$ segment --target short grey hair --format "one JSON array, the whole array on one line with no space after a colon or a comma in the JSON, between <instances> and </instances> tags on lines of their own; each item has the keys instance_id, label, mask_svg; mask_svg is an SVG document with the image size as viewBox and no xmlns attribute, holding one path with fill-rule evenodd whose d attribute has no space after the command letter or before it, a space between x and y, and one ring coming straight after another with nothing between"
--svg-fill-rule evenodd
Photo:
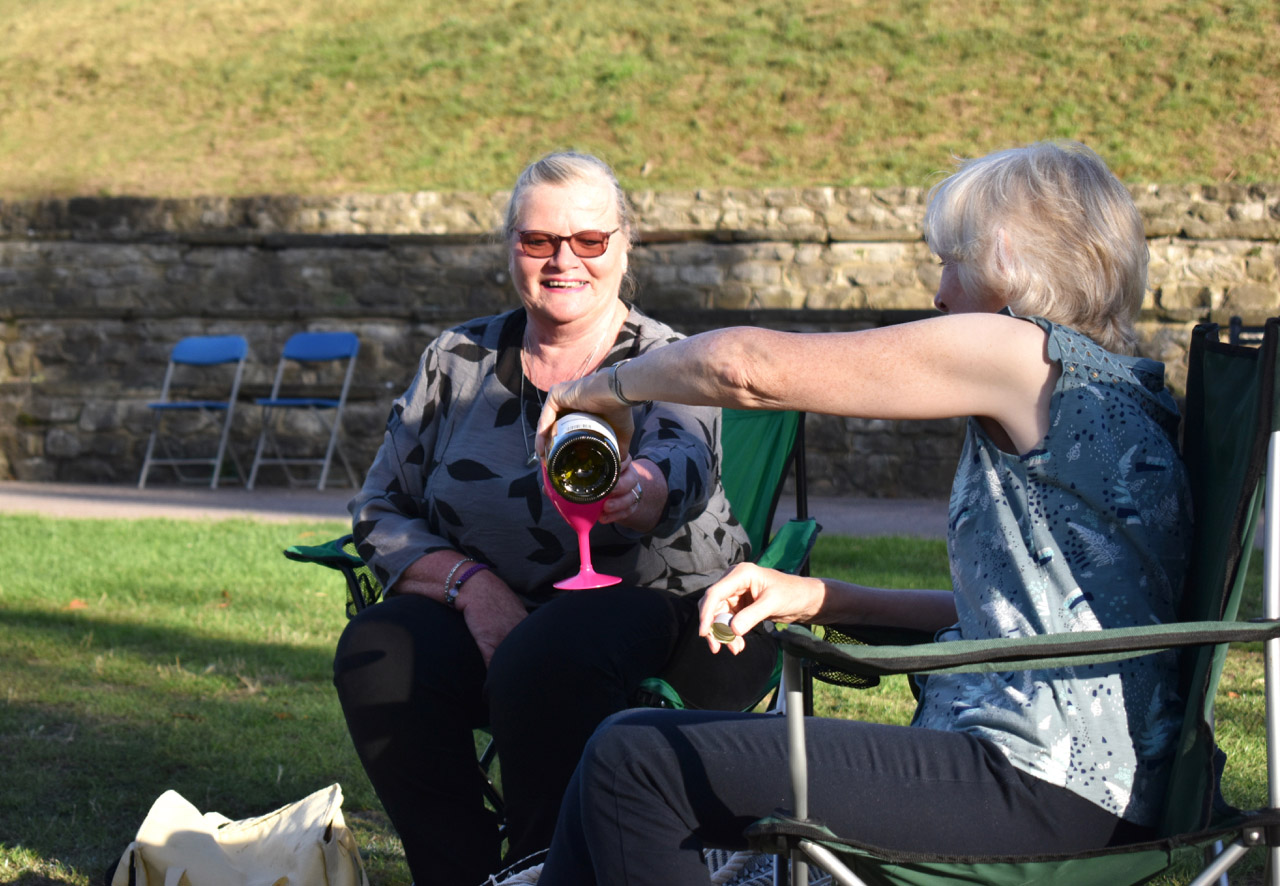
<instances>
[{"instance_id":1,"label":"short grey hair","mask_svg":"<svg viewBox=\"0 0 1280 886\"><path fill-rule=\"evenodd\" d=\"M635 228L634 218L627 198L610 166L594 155L569 151L549 154L530 164L521 172L510 195L505 214L504 232L508 240L516 231L525 196L530 188L544 184L561 186L586 181L595 181L605 184L613 194L621 231L629 247L633 243Z\"/></svg>"},{"instance_id":2,"label":"short grey hair","mask_svg":"<svg viewBox=\"0 0 1280 886\"><path fill-rule=\"evenodd\" d=\"M957 265L959 284L966 293L993 292L1019 316L1037 316L1077 329L1114 353L1133 354L1137 338L1134 326L1146 289L1149 252L1142 220L1129 192L1094 151L1077 142L1041 142L961 162L956 172L930 189L923 233L932 251L945 263Z\"/></svg>"}]
</instances>

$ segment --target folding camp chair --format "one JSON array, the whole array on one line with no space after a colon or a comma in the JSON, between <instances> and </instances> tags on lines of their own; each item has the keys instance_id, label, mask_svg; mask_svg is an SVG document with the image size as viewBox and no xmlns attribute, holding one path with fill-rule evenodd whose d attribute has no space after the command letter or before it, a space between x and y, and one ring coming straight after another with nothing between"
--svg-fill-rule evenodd
<instances>
[{"instance_id":1,"label":"folding camp chair","mask_svg":"<svg viewBox=\"0 0 1280 886\"><path fill-rule=\"evenodd\" d=\"M265 465L281 466L290 486L298 485L289 466L316 466L320 468L317 489L325 489L333 454L338 454L352 488L358 485L355 474L339 440L342 418L359 348L358 336L349 332L300 332L291 336L286 343L277 367L270 396L256 401L262 409L262 423L247 487L253 490L260 468ZM299 409L312 417L329 433L323 457L284 454L277 435L282 430L275 426L281 416ZM338 397L322 396L284 397L280 394L287 375L292 378L307 370L314 372L324 363L340 364L346 361ZM272 455L264 455L269 445Z\"/></svg>"},{"instance_id":2,"label":"folding camp chair","mask_svg":"<svg viewBox=\"0 0 1280 886\"><path fill-rule=\"evenodd\" d=\"M1264 326L1258 325L1246 325L1240 316L1233 316L1229 319L1228 332L1228 343L1235 345L1242 345L1257 346L1262 342Z\"/></svg>"},{"instance_id":3,"label":"folding camp chair","mask_svg":"<svg viewBox=\"0 0 1280 886\"><path fill-rule=\"evenodd\" d=\"M1280 494L1280 439L1276 355L1280 339L1280 319L1268 320L1260 349L1218 343L1217 326L1198 326L1192 337L1182 449L1191 479L1196 520L1190 569L1178 623L1034 637L885 647L826 643L804 628L791 626L774 634L787 652L785 666L794 808L752 824L747 837L758 852L791 856L793 880L805 884L808 864L818 865L841 884L937 884L956 881L993 884L1140 883L1201 852L1214 856L1192 886L1208 886L1254 846L1268 847L1271 885L1280 884L1280 732L1280 638L1280 522L1268 526L1264 552L1264 619L1236 621L1260 506L1264 461L1268 499ZM801 660L873 680L890 673L993 672L1107 662L1168 648L1179 648L1187 708L1157 840L1082 854L992 858L896 853L858 841L857 835L838 835L821 825L822 810L808 808L800 679ZM1265 641L1269 794L1268 807L1243 813L1218 802L1212 703L1229 643Z\"/></svg>"},{"instance_id":4,"label":"folding camp chair","mask_svg":"<svg viewBox=\"0 0 1280 886\"><path fill-rule=\"evenodd\" d=\"M248 351L246 340L240 336L197 336L182 339L172 349L164 377L159 401L147 403L152 413L152 426L138 482L139 490L145 487L151 467L171 466L180 482L206 482L203 478L190 477L182 471L182 467L203 465L211 468L210 488L218 488L223 458L228 452L228 441L240 384ZM165 433L165 417L179 413L196 416L201 426L208 421L219 428L218 442L214 456L199 456L178 453L180 446ZM227 391L225 398L205 397L179 398L174 395L177 391L206 394L215 391ZM230 455L238 477L243 480L244 474L235 453L231 450ZM162 455L154 455L158 445Z\"/></svg>"},{"instance_id":5,"label":"folding camp chair","mask_svg":"<svg viewBox=\"0 0 1280 886\"><path fill-rule=\"evenodd\" d=\"M809 554L821 528L807 513L807 481L804 454L804 413L723 410L721 433L723 453L721 481L736 517L746 528L759 564L798 574L807 570ZM317 563L341 571L348 585L347 617L380 600L383 589L356 551L350 534L318 546L293 546L284 551L286 557L301 562ZM678 693L667 682L655 677L643 682L636 698L638 706L684 707ZM773 535L769 534L788 473L794 468L795 515ZM491 741L478 759L484 775L487 797L501 816L501 798L488 774L496 750ZM762 690L762 696L773 690L778 674Z\"/></svg>"}]
</instances>

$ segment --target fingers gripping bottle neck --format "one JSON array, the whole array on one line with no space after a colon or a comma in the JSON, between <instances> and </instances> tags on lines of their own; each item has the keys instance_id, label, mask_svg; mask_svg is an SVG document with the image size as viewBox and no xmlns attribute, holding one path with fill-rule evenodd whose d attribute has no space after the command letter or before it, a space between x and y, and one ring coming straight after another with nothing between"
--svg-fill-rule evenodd
<instances>
[{"instance_id":1,"label":"fingers gripping bottle neck","mask_svg":"<svg viewBox=\"0 0 1280 886\"><path fill-rule=\"evenodd\" d=\"M556 423L547 458L548 479L554 490L568 501L576 503L591 503L604 498L613 490L619 477L621 461L616 436L613 430L602 418L588 413L569 413L560 418Z\"/></svg>"}]
</instances>

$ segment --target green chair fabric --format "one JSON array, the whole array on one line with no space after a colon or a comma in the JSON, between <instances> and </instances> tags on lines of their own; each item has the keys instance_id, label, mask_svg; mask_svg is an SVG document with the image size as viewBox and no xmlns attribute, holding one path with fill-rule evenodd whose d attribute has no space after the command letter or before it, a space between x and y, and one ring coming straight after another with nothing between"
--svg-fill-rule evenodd
<instances>
[{"instance_id":1,"label":"green chair fabric","mask_svg":"<svg viewBox=\"0 0 1280 886\"><path fill-rule=\"evenodd\" d=\"M736 516L746 529L752 545L753 558L758 561L764 551L784 480L793 461L802 421L801 413L794 412L759 411L723 409L721 434L724 458L721 468L721 481ZM797 517L808 516L798 512Z\"/></svg>"},{"instance_id":2,"label":"green chair fabric","mask_svg":"<svg viewBox=\"0 0 1280 886\"><path fill-rule=\"evenodd\" d=\"M721 437L724 456L721 468L721 481L735 516L747 531L755 561L760 565L798 575L805 569L819 530L818 523L807 515L803 437L803 413L788 411L756 411L723 409ZM643 705L681 709L685 707L678 691L659 676L642 681L637 698ZM795 517L784 523L772 538L768 536L789 469L795 466ZM779 654L777 665L752 704L752 708L778 687L783 657Z\"/></svg>"},{"instance_id":3,"label":"green chair fabric","mask_svg":"<svg viewBox=\"0 0 1280 886\"><path fill-rule=\"evenodd\" d=\"M1157 649L1178 648L1188 704L1158 840L1083 855L1019 858L935 857L889 853L820 827L821 810L809 810L804 819L781 814L759 821L747 831L754 849L810 861L831 872L836 882L922 886L945 883L1023 884L1142 883L1167 869L1175 858L1232 837L1237 840L1197 882L1207 883L1237 859L1248 845L1280 846L1280 810L1266 809L1244 813L1215 803L1217 771L1213 733L1213 701L1229 643L1273 640L1280 635L1280 604L1262 620L1236 622L1260 509L1268 443L1280 427L1276 356L1280 340L1280 320L1268 320L1260 349L1219 343L1217 326L1199 326L1192 335L1182 449L1189 472L1196 515L1192 557L1179 623L1073 634L886 647L826 642L804 628L792 626L775 634L788 655L788 671L802 660L875 679L884 674L1006 670L1112 660ZM1280 687L1273 685L1280 666L1268 660L1268 706L1280 701ZM804 810L805 774L792 764L798 806ZM1274 735L1267 742L1269 769L1278 770ZM1275 655L1280 644L1268 642L1267 656ZM1268 541L1268 562L1280 552ZM803 759L802 749L793 747L793 758ZM803 741L803 729L792 731Z\"/></svg>"}]
</instances>

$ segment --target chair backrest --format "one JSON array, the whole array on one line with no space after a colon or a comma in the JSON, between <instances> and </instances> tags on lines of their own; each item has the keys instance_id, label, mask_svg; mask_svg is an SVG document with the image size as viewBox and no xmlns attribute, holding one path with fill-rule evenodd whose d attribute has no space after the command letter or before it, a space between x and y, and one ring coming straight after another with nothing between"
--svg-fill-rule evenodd
<instances>
[{"instance_id":1,"label":"chair backrest","mask_svg":"<svg viewBox=\"0 0 1280 886\"><path fill-rule=\"evenodd\" d=\"M1280 318L1268 320L1260 349L1219 342L1217 325L1199 325L1193 332L1189 355L1186 407L1183 421L1182 454L1189 473L1195 520L1191 562L1182 600L1181 620L1236 620L1263 496L1262 484L1268 439L1277 426L1277 348L1280 343ZM1214 787L1213 701L1228 647L1196 646L1182 652L1182 673L1187 709L1165 806L1164 834L1189 833L1209 823Z\"/></svg>"},{"instance_id":2,"label":"chair backrest","mask_svg":"<svg viewBox=\"0 0 1280 886\"><path fill-rule=\"evenodd\" d=\"M326 332L300 332L292 334L285 344L276 368L270 396L271 400L279 400L287 375L297 381L300 369L296 364L336 363L346 360L340 393L332 405L342 409L353 377L359 348L359 339L355 333L343 331Z\"/></svg>"},{"instance_id":3,"label":"chair backrest","mask_svg":"<svg viewBox=\"0 0 1280 886\"><path fill-rule=\"evenodd\" d=\"M799 412L722 409L721 430L722 450L721 481L735 516L746 529L751 542L753 558L759 557L767 542L786 473L793 459L803 459L803 444L797 442L801 435L803 416ZM803 471L799 469L797 479L798 501L803 501Z\"/></svg>"},{"instance_id":4,"label":"chair backrest","mask_svg":"<svg viewBox=\"0 0 1280 886\"><path fill-rule=\"evenodd\" d=\"M1256 346L1262 342L1264 326L1246 325L1240 316L1232 316L1229 321L1228 332L1228 343L1235 345L1249 345Z\"/></svg>"},{"instance_id":5,"label":"chair backrest","mask_svg":"<svg viewBox=\"0 0 1280 886\"><path fill-rule=\"evenodd\" d=\"M359 346L358 336L354 333L338 331L339 332L299 332L291 336L286 343L282 353L283 358L300 362L317 362L353 358L357 355Z\"/></svg>"},{"instance_id":6,"label":"chair backrest","mask_svg":"<svg viewBox=\"0 0 1280 886\"><path fill-rule=\"evenodd\" d=\"M236 335L227 336L199 336L184 338L177 343L172 350L170 358L173 363L192 365L213 365L246 359L248 347L244 337Z\"/></svg>"}]
</instances>

